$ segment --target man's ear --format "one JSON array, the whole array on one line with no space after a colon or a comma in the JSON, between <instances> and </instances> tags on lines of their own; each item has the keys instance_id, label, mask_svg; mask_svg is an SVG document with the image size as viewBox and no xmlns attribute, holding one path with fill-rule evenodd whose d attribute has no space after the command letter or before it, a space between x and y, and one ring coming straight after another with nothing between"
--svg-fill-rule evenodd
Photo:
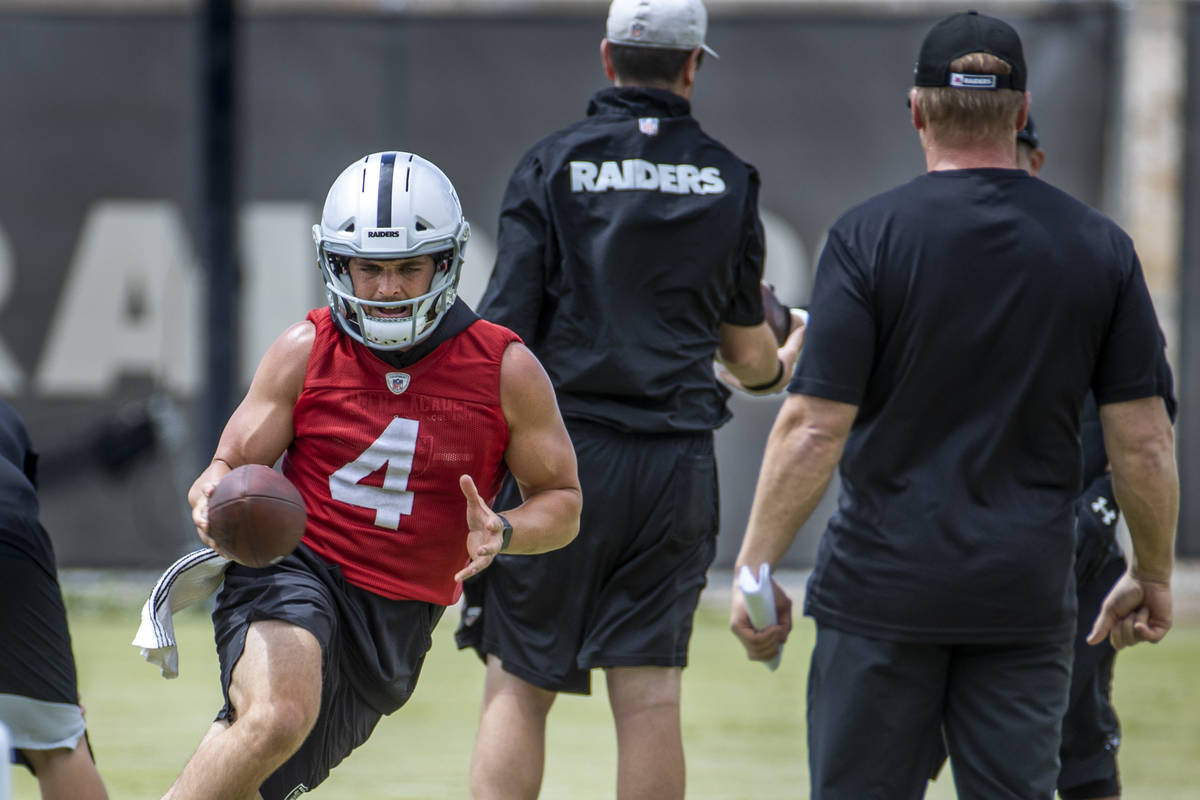
<instances>
[{"instance_id":1,"label":"man's ear","mask_svg":"<svg viewBox=\"0 0 1200 800\"><path fill-rule=\"evenodd\" d=\"M1045 153L1040 147L1031 154L1030 158L1031 174L1037 177L1045 161Z\"/></svg>"},{"instance_id":2,"label":"man's ear","mask_svg":"<svg viewBox=\"0 0 1200 800\"><path fill-rule=\"evenodd\" d=\"M611 54L609 48L609 41L605 37L601 42L600 49L603 67L607 79L611 82L616 83L616 73L612 63Z\"/></svg>"},{"instance_id":3,"label":"man's ear","mask_svg":"<svg viewBox=\"0 0 1200 800\"><path fill-rule=\"evenodd\" d=\"M1016 131L1020 131L1025 127L1027 120L1030 106L1031 96L1030 92L1027 89L1023 94L1023 102L1021 110L1018 116Z\"/></svg>"},{"instance_id":4,"label":"man's ear","mask_svg":"<svg viewBox=\"0 0 1200 800\"><path fill-rule=\"evenodd\" d=\"M921 131L925 126L922 113L918 101L918 95L915 87L910 89L908 102L912 126L918 131Z\"/></svg>"},{"instance_id":5,"label":"man's ear","mask_svg":"<svg viewBox=\"0 0 1200 800\"><path fill-rule=\"evenodd\" d=\"M696 77L702 57L703 52L701 48L696 48L691 52L685 65L683 77L686 85L690 88L695 84Z\"/></svg>"}]
</instances>

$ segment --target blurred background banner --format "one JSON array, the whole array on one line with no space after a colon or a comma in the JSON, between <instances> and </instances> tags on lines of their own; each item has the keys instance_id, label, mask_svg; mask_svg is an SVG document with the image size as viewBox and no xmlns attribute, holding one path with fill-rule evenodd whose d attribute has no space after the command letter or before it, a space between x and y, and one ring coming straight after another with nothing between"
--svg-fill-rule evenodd
<instances>
[{"instance_id":1,"label":"blurred background banner","mask_svg":"<svg viewBox=\"0 0 1200 800\"><path fill-rule=\"evenodd\" d=\"M197 3L128 1L105 4L0 2L0 97L6 111L0 165L0 392L22 412L43 455L43 515L64 566L161 566L195 542L183 493L211 453L217 425L243 392L261 353L284 328L324 301L310 234L331 179L360 155L389 148L417 152L441 166L455 183L474 231L461 291L469 302L478 299L492 264L497 213L504 186L518 157L538 138L584 115L590 94L606 85L598 57L606 3ZM933 21L958 8L943 4L775 3L712 3L708 40L722 57L704 62L693 100L693 112L707 130L760 170L768 246L767 277L789 303L804 304L825 230L847 208L924 170L923 158L904 103L919 42ZM1049 163L1042 177L1118 218L1124 189L1122 93L1128 12L1114 2L978 4L1010 21L1024 37L1035 116ZM729 565L740 541L764 443L780 400L736 397L734 421L718 432L723 524L717 564ZM807 566L831 504L832 491L787 558L787 566ZM1173 352L1186 421L1192 376ZM1185 271L1183 302L1200 294L1194 272ZM1164 316L1169 340L1189 343L1186 320L1181 337ZM1188 40L1198 36L1194 7L1188 6ZM1182 539L1183 550L1200 556L1200 541ZM1188 225L1187 254L1196 250L1195 225Z\"/></svg>"}]
</instances>

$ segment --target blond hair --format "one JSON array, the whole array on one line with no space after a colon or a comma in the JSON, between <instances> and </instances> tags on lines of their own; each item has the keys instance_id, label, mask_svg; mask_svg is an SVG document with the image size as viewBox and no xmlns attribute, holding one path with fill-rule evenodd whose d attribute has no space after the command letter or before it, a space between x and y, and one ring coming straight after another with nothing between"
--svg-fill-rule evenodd
<instances>
[{"instance_id":1,"label":"blond hair","mask_svg":"<svg viewBox=\"0 0 1200 800\"><path fill-rule=\"evenodd\" d=\"M916 87L917 102L932 137L947 145L962 145L981 139L1000 138L1012 140L1018 127L1017 123L1023 104L1024 92L1010 89L974 89L946 87ZM1011 66L1000 58L983 52L976 52L959 57L950 63L950 71L962 73L1006 75L1011 74Z\"/></svg>"}]
</instances>

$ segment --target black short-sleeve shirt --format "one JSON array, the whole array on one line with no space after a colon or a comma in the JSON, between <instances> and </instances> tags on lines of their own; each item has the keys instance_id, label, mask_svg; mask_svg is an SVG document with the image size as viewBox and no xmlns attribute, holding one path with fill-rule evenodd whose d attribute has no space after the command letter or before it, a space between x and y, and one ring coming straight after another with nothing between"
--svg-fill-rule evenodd
<instances>
[{"instance_id":1,"label":"black short-sleeve shirt","mask_svg":"<svg viewBox=\"0 0 1200 800\"><path fill-rule=\"evenodd\" d=\"M840 464L841 492L811 576L805 611L820 621L865 635L916 641L994 641L1062 638L1074 625L1073 505L1081 480L1080 426L1082 409L1089 388L1100 405L1162 394L1161 334L1132 242L1113 222L1068 195L1020 170L974 169L931 172L852 209L834 224L818 264L807 340L789 391L857 405L859 409Z\"/></svg>"},{"instance_id":2,"label":"black short-sleeve shirt","mask_svg":"<svg viewBox=\"0 0 1200 800\"><path fill-rule=\"evenodd\" d=\"M518 162L504 196L499 225L497 262L478 310L481 316L516 331L544 364L557 391L563 416L633 432L711 431L728 419L727 390L715 379L712 365L721 323L750 326L763 321L760 284L765 247L757 207L759 181L755 170L701 130L686 99L662 90L628 87L603 89L592 98L586 118L542 139Z\"/></svg>"}]
</instances>

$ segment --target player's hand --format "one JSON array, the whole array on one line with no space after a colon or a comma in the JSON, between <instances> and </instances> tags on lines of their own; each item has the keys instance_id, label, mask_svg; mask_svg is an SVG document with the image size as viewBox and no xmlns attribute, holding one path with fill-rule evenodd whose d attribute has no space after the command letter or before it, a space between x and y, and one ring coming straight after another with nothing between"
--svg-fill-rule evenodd
<instances>
[{"instance_id":1,"label":"player's hand","mask_svg":"<svg viewBox=\"0 0 1200 800\"><path fill-rule=\"evenodd\" d=\"M1113 648L1117 650L1142 642L1157 643L1166 635L1172 624L1172 601L1169 583L1139 579L1131 571L1127 571L1115 584L1105 599L1087 640L1088 644L1096 645L1108 637Z\"/></svg>"},{"instance_id":2,"label":"player's hand","mask_svg":"<svg viewBox=\"0 0 1200 800\"><path fill-rule=\"evenodd\" d=\"M790 308L792 328L789 336L777 350L777 354L785 368L784 386L789 381L794 370L796 362L803 347L804 337L806 332L809 315L806 310L798 308Z\"/></svg>"},{"instance_id":3,"label":"player's hand","mask_svg":"<svg viewBox=\"0 0 1200 800\"><path fill-rule=\"evenodd\" d=\"M196 528L198 537L203 545L214 550L224 557L228 558L227 554L221 552L214 541L209 535L209 501L214 490L222 478L232 470L229 464L220 459L214 459L195 481L188 492L188 501L191 507L192 521Z\"/></svg>"},{"instance_id":4,"label":"player's hand","mask_svg":"<svg viewBox=\"0 0 1200 800\"><path fill-rule=\"evenodd\" d=\"M193 493L192 518L196 528L198 537L203 545L213 550L223 557L233 560L229 555L223 552L209 534L209 521L208 516L209 500L217 484L217 480L200 486Z\"/></svg>"},{"instance_id":5,"label":"player's hand","mask_svg":"<svg viewBox=\"0 0 1200 800\"><path fill-rule=\"evenodd\" d=\"M775 657L781 647L786 641L792 628L792 601L772 578L777 618L777 624L758 630L751 624L744 596L735 580L732 591L730 625L731 630L745 648L749 659L755 661L768 661Z\"/></svg>"},{"instance_id":6,"label":"player's hand","mask_svg":"<svg viewBox=\"0 0 1200 800\"><path fill-rule=\"evenodd\" d=\"M788 338L781 348L792 347L797 353L802 349L803 343L803 337L809 318L809 314L807 310L799 308L790 308L789 311L791 319L791 331Z\"/></svg>"},{"instance_id":7,"label":"player's hand","mask_svg":"<svg viewBox=\"0 0 1200 800\"><path fill-rule=\"evenodd\" d=\"M205 539L209 529L209 521L208 514L210 498L218 482L210 482L200 486L193 494L192 503L192 519L195 526L201 534L201 538Z\"/></svg>"},{"instance_id":8,"label":"player's hand","mask_svg":"<svg viewBox=\"0 0 1200 800\"><path fill-rule=\"evenodd\" d=\"M470 562L453 577L460 582L477 574L489 566L503 545L503 524L500 519L482 499L471 476L463 474L460 478L460 487L467 500L466 518L469 528L466 543Z\"/></svg>"},{"instance_id":9,"label":"player's hand","mask_svg":"<svg viewBox=\"0 0 1200 800\"><path fill-rule=\"evenodd\" d=\"M791 331L784 343L777 348L777 358L783 366L778 383L768 388L752 392L726 367L718 361L716 365L716 371L718 378L737 390L753 394L768 394L780 391L787 385L790 380L802 348L808 317L807 311L792 307L789 311L791 318Z\"/></svg>"}]
</instances>

